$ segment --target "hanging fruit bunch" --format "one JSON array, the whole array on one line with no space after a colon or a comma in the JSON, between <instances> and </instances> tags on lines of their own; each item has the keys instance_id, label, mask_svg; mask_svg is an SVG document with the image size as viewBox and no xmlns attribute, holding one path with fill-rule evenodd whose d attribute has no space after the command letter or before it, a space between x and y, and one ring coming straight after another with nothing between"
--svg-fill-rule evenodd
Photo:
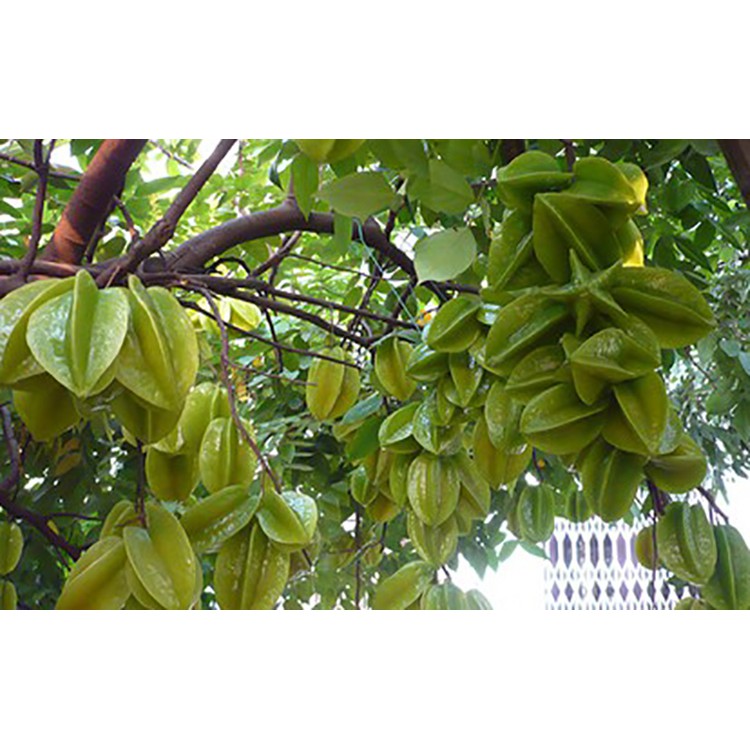
<instances>
[{"instance_id":1,"label":"hanging fruit bunch","mask_svg":"<svg viewBox=\"0 0 750 750\"><path fill-rule=\"evenodd\" d=\"M199 365L198 344L193 324L170 291L157 287L145 288L136 276L129 276L127 289L101 289L84 269L71 279L33 281L0 300L0 382L12 389L15 408L35 440L48 441L106 410L120 422L125 439L144 452L145 478L151 496L117 501L104 523L98 541L86 550L71 570L58 601L57 608L118 608L185 609L197 607L204 588L201 555L216 554L215 595L221 608L272 608L287 582L292 553L311 542L317 523L317 507L312 499L297 492L276 491L267 481L260 487L255 475L259 462L246 437L253 435L252 425L235 419L226 389L214 383L194 384ZM17 526L0 522L0 577L13 570L23 543ZM0 599L4 608L16 606L13 585L1 578Z\"/></svg>"},{"instance_id":2,"label":"hanging fruit bunch","mask_svg":"<svg viewBox=\"0 0 750 750\"><path fill-rule=\"evenodd\" d=\"M333 433L350 445L365 430L378 429L379 450L355 461L350 493L374 522L386 522L406 512L409 539L423 562L411 563L380 583L372 605L389 608L457 603L459 596L426 594L438 569L454 555L459 537L489 515L492 489L509 488L526 472L533 454L548 454L574 471L581 490L561 499L550 486L528 487L517 495L507 515L508 528L521 538L536 544L551 536L556 513L581 521L593 513L609 523L624 518L632 508L638 490L646 483L668 501L668 493L685 493L699 486L708 470L704 455L683 428L660 373L663 350L693 344L714 328L714 316L699 290L678 272L644 265L643 240L633 217L645 211L647 180L640 168L595 157L582 158L567 172L555 158L540 152L527 152L498 171L497 190L507 208L500 231L490 246L487 278L478 295L461 294L441 306L416 346L390 335L375 350L373 381L384 394L405 404L385 417L373 416L362 425L338 424ZM750 608L750 554L738 533L728 525L711 529L700 506L673 501L657 525L656 559L682 580L700 587L708 606Z\"/></svg>"}]
</instances>

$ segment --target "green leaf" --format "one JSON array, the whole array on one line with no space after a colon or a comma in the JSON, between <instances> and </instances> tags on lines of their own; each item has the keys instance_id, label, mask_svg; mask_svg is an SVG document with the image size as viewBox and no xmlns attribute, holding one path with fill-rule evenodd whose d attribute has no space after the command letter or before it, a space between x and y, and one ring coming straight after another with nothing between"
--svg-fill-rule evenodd
<instances>
[{"instance_id":1,"label":"green leaf","mask_svg":"<svg viewBox=\"0 0 750 750\"><path fill-rule=\"evenodd\" d=\"M336 212L346 216L359 218L363 220L390 205L395 195L382 173L374 172L360 172L337 179L323 186L318 192L318 197L327 202Z\"/></svg>"},{"instance_id":2,"label":"green leaf","mask_svg":"<svg viewBox=\"0 0 750 750\"><path fill-rule=\"evenodd\" d=\"M750 352L741 352L738 357L738 359L742 367L746 374L750 375Z\"/></svg>"},{"instance_id":3,"label":"green leaf","mask_svg":"<svg viewBox=\"0 0 750 750\"><path fill-rule=\"evenodd\" d=\"M379 394L375 394L356 404L348 410L340 420L340 424L345 425L350 424L354 424L365 419L375 413L381 406L383 399Z\"/></svg>"},{"instance_id":4,"label":"green leaf","mask_svg":"<svg viewBox=\"0 0 750 750\"><path fill-rule=\"evenodd\" d=\"M465 228L442 231L420 239L415 246L415 268L420 281L444 281L455 278L472 264L476 256L476 241L470 229Z\"/></svg>"},{"instance_id":5,"label":"green leaf","mask_svg":"<svg viewBox=\"0 0 750 750\"><path fill-rule=\"evenodd\" d=\"M335 212L334 217L334 228L333 239L331 243L331 248L340 255L344 256L348 254L352 239L353 222L352 218Z\"/></svg>"},{"instance_id":6,"label":"green leaf","mask_svg":"<svg viewBox=\"0 0 750 750\"><path fill-rule=\"evenodd\" d=\"M410 196L434 211L450 214L456 214L463 213L474 200L474 193L462 174L442 161L436 160L429 160L429 177L416 177L410 182L408 190Z\"/></svg>"},{"instance_id":7,"label":"green leaf","mask_svg":"<svg viewBox=\"0 0 750 750\"><path fill-rule=\"evenodd\" d=\"M730 339L726 340L722 340L719 345L724 352L728 356L733 358L737 357L741 353L741 349L740 345L738 341L734 339Z\"/></svg>"},{"instance_id":8,"label":"green leaf","mask_svg":"<svg viewBox=\"0 0 750 750\"><path fill-rule=\"evenodd\" d=\"M292 177L295 197L298 205L305 218L308 217L313 205L313 196L318 188L318 180L319 174L318 165L311 160L304 153L300 153L295 157L292 167Z\"/></svg>"}]
</instances>

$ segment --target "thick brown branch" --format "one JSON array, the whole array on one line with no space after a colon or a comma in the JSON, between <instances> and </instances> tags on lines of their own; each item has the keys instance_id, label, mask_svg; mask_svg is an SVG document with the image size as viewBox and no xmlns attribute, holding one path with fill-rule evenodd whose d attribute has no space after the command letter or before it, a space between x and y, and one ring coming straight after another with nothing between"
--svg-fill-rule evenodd
<instances>
[{"instance_id":1,"label":"thick brown branch","mask_svg":"<svg viewBox=\"0 0 750 750\"><path fill-rule=\"evenodd\" d=\"M741 193L746 204L750 209L750 140L746 139L737 139L733 140L718 140L718 142Z\"/></svg>"},{"instance_id":2,"label":"thick brown branch","mask_svg":"<svg viewBox=\"0 0 750 750\"><path fill-rule=\"evenodd\" d=\"M332 214L313 212L306 219L293 199L288 198L278 206L265 211L242 216L206 231L187 241L172 252L165 255L167 268L171 270L198 270L214 257L244 242L296 231L307 231L319 234L334 234L334 220ZM358 227L353 228L352 237L353 241L362 241L407 273L411 278L415 275L413 263L408 256L389 241L376 221L369 218L362 227L361 235Z\"/></svg>"},{"instance_id":3,"label":"thick brown branch","mask_svg":"<svg viewBox=\"0 0 750 750\"><path fill-rule=\"evenodd\" d=\"M525 151L525 140L521 139L503 139L501 145L501 159L503 164L507 164L515 158Z\"/></svg>"},{"instance_id":4,"label":"thick brown branch","mask_svg":"<svg viewBox=\"0 0 750 750\"><path fill-rule=\"evenodd\" d=\"M122 188L127 171L142 149L147 140L125 139L106 139L101 145L70 199L50 242L42 255L42 259L73 264L80 264L89 241L109 209L113 198Z\"/></svg>"},{"instance_id":5,"label":"thick brown branch","mask_svg":"<svg viewBox=\"0 0 750 750\"><path fill-rule=\"evenodd\" d=\"M236 141L236 139L222 139L218 145L177 196L164 215L146 234L143 238L133 244L124 259L120 259L110 274L104 274L100 283L110 283L120 274L134 271L142 261L162 248L173 236L179 221Z\"/></svg>"}]
</instances>

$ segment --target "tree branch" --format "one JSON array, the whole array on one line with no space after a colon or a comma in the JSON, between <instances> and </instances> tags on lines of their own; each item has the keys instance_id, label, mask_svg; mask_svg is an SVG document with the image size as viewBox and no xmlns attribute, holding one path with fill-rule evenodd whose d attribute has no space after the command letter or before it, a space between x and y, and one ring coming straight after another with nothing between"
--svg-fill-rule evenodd
<instances>
[{"instance_id":1,"label":"tree branch","mask_svg":"<svg viewBox=\"0 0 750 750\"><path fill-rule=\"evenodd\" d=\"M746 139L737 139L735 140L718 140L719 145L746 204L750 209L750 140Z\"/></svg>"},{"instance_id":2,"label":"tree branch","mask_svg":"<svg viewBox=\"0 0 750 750\"><path fill-rule=\"evenodd\" d=\"M162 248L173 236L180 219L226 155L235 143L237 139L222 139L213 152L190 179L164 214L144 236L133 244L124 258L120 258L109 273L103 274L99 281L100 285L109 285L121 274L134 271L142 261Z\"/></svg>"},{"instance_id":3,"label":"tree branch","mask_svg":"<svg viewBox=\"0 0 750 750\"><path fill-rule=\"evenodd\" d=\"M66 206L50 242L42 255L43 260L59 261L76 265L80 264L89 241L109 209L113 197L120 192L127 172L145 144L147 140L123 139L106 139L101 145Z\"/></svg>"},{"instance_id":4,"label":"tree branch","mask_svg":"<svg viewBox=\"0 0 750 750\"><path fill-rule=\"evenodd\" d=\"M81 549L69 542L52 528L45 517L17 503L12 499L11 492L18 484L20 476L20 458L18 445L13 428L10 412L7 405L2 405L0 409L2 420L3 435L11 465L10 473L0 483L0 504L11 517L23 520L34 528L52 544L56 547L65 551L73 560L77 560L81 553Z\"/></svg>"},{"instance_id":5,"label":"tree branch","mask_svg":"<svg viewBox=\"0 0 750 750\"><path fill-rule=\"evenodd\" d=\"M254 213L234 219L193 237L165 256L166 268L170 270L200 270L212 258L244 242L296 231L304 231L330 235L334 233L333 214L312 212L306 220L293 198L287 198L279 205L266 211ZM413 262L406 254L390 242L374 219L368 219L362 227L361 238L359 228L353 228L352 237L354 241L363 241L370 247L376 250L411 277L415 276Z\"/></svg>"},{"instance_id":6,"label":"tree branch","mask_svg":"<svg viewBox=\"0 0 750 750\"><path fill-rule=\"evenodd\" d=\"M42 228L50 161L55 142L55 138L51 141L46 159L43 155L43 139L36 139L34 145L34 162L35 170L38 176L38 181L32 223L32 232L29 242L28 249L18 273L20 280L25 282L36 256Z\"/></svg>"}]
</instances>

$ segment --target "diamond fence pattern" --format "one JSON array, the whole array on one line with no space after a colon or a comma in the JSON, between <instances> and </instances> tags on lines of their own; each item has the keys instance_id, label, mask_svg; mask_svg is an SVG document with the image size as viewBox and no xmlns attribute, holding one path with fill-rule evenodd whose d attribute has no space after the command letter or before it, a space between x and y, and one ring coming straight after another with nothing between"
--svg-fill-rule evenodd
<instances>
[{"instance_id":1,"label":"diamond fence pattern","mask_svg":"<svg viewBox=\"0 0 750 750\"><path fill-rule=\"evenodd\" d=\"M644 522L630 526L623 522L608 524L595 517L580 524L574 524L563 519L556 519L554 534L545 546L549 560L545 566L545 608L556 610L586 609L599 610L672 609L679 599L673 588L666 584L667 572L659 569L655 575L637 562L634 547L635 538Z\"/></svg>"}]
</instances>

